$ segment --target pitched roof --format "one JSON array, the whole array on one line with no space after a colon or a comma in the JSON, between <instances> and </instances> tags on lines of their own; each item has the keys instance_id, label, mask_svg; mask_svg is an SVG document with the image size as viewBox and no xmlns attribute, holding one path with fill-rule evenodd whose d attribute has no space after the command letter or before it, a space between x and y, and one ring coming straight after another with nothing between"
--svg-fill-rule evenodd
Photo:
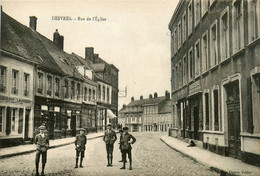
<instances>
[{"instance_id":1,"label":"pitched roof","mask_svg":"<svg viewBox=\"0 0 260 176\"><path fill-rule=\"evenodd\" d=\"M171 113L172 107L171 109L172 103L171 105L171 100L167 100L169 101L165 101L162 106L161 109L159 109L158 113L161 114L167 113Z\"/></svg>"},{"instance_id":2,"label":"pitched roof","mask_svg":"<svg viewBox=\"0 0 260 176\"><path fill-rule=\"evenodd\" d=\"M46 49L45 47L38 37L38 32L37 32L26 26L20 23L3 12L1 12L1 49L22 57L34 62L47 69L58 74L64 74L64 73L54 61L49 53Z\"/></svg>"},{"instance_id":3,"label":"pitched roof","mask_svg":"<svg viewBox=\"0 0 260 176\"><path fill-rule=\"evenodd\" d=\"M139 100L135 100L129 103L127 106L138 106L142 105L143 106L148 105L152 105L161 103L162 101L166 99L166 98L165 96L161 96L163 97L151 98Z\"/></svg>"}]
</instances>

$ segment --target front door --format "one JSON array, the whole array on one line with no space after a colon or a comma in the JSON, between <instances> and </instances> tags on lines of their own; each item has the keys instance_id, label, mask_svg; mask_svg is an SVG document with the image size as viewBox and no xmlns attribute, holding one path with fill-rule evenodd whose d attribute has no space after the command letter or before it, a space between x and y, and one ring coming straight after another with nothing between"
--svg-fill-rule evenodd
<instances>
[{"instance_id":1,"label":"front door","mask_svg":"<svg viewBox=\"0 0 260 176\"><path fill-rule=\"evenodd\" d=\"M24 140L28 140L29 128L29 118L31 109L30 111L30 109L26 109L25 116L25 133Z\"/></svg>"},{"instance_id":2,"label":"front door","mask_svg":"<svg viewBox=\"0 0 260 176\"><path fill-rule=\"evenodd\" d=\"M226 87L227 93L227 112L228 118L228 140L229 146L228 144L229 150L229 156L232 156L230 157L241 159L241 140L240 131L241 133L240 126L240 103L239 90L239 86L238 81L236 82L231 84Z\"/></svg>"}]
</instances>

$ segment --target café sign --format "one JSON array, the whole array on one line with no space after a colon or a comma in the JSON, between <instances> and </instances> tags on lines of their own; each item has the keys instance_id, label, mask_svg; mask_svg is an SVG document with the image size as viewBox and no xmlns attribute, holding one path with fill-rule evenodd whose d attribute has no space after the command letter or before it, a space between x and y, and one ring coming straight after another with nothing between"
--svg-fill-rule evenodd
<instances>
[{"instance_id":1,"label":"caf\u00e9 sign","mask_svg":"<svg viewBox=\"0 0 260 176\"><path fill-rule=\"evenodd\" d=\"M0 102L9 103L25 104L30 104L31 102L31 100L22 99L14 97L0 96Z\"/></svg>"}]
</instances>

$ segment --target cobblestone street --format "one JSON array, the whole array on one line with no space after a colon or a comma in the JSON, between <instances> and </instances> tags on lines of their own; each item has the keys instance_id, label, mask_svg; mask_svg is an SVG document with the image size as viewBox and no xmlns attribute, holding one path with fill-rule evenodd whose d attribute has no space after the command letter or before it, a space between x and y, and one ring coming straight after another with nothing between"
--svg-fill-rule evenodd
<instances>
[{"instance_id":1,"label":"cobblestone street","mask_svg":"<svg viewBox=\"0 0 260 176\"><path fill-rule=\"evenodd\" d=\"M137 141L133 146L133 170L129 170L129 166L128 164L126 170L120 170L122 163L117 162L121 159L120 152L117 145L118 141L115 143L114 150L114 160L113 167L106 167L107 161L106 159L105 146L101 138L88 141L86 153L86 157L83 163L84 168L74 169L75 161L75 154L74 145L70 145L48 150L48 158L46 168L46 175L219 175L212 171L208 170L208 168L192 160L173 150L160 141L160 136L167 134L165 133L131 133L136 137ZM23 155L4 159L0 160L0 175L35 175L34 162L35 153Z\"/></svg>"}]
</instances>

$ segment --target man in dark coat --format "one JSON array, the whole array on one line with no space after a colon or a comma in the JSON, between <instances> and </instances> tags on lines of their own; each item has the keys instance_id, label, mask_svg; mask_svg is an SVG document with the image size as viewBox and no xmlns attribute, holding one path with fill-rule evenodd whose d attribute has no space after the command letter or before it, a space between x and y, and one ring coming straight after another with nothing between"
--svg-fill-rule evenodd
<instances>
[{"instance_id":1,"label":"man in dark coat","mask_svg":"<svg viewBox=\"0 0 260 176\"><path fill-rule=\"evenodd\" d=\"M36 135L35 139L35 143L37 146L35 162L36 166L36 176L39 176L39 169L38 171L39 165L40 155L42 155L42 170L41 174L42 176L46 175L44 173L45 165L47 161L47 151L49 147L49 139L48 135L44 133L45 127L46 126L41 126L39 127L40 133Z\"/></svg>"},{"instance_id":2,"label":"man in dark coat","mask_svg":"<svg viewBox=\"0 0 260 176\"><path fill-rule=\"evenodd\" d=\"M129 170L132 170L132 160L131 151L132 149L131 144L134 144L136 142L136 138L129 133L128 132L128 127L123 127L123 132L124 130L122 138L122 144L121 148L123 153L123 167L119 169L125 169L126 158L126 154L128 154L129 162L130 160L130 165Z\"/></svg>"},{"instance_id":3,"label":"man in dark coat","mask_svg":"<svg viewBox=\"0 0 260 176\"><path fill-rule=\"evenodd\" d=\"M121 129L119 130L120 136L119 147L121 154L122 159L118 162L123 162L123 157L122 146L122 142L123 130Z\"/></svg>"},{"instance_id":4,"label":"man in dark coat","mask_svg":"<svg viewBox=\"0 0 260 176\"><path fill-rule=\"evenodd\" d=\"M117 139L117 137L115 131L112 130L112 125L110 124L107 125L107 129L104 133L103 140L104 141L106 145L107 157L108 162L107 167L112 167L113 155L114 144Z\"/></svg>"},{"instance_id":5,"label":"man in dark coat","mask_svg":"<svg viewBox=\"0 0 260 176\"><path fill-rule=\"evenodd\" d=\"M80 135L79 133L76 137L75 143L76 157L76 163L75 168L78 168L78 164L79 154L80 156L80 167L83 168L82 161L83 163L83 159L85 155L85 146L87 142L87 138L85 134L83 133L85 133L85 129L83 128L80 129Z\"/></svg>"}]
</instances>

